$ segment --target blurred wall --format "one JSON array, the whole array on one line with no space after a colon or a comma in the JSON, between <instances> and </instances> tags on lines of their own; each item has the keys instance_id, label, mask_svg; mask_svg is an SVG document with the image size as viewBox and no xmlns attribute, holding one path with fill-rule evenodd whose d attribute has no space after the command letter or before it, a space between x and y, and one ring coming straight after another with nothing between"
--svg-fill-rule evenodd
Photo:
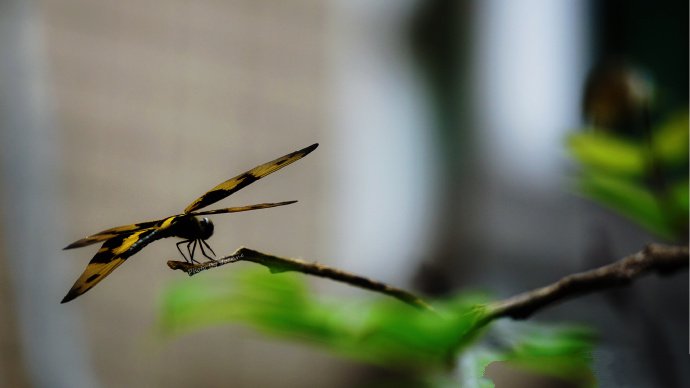
<instances>
[{"instance_id":1,"label":"blurred wall","mask_svg":"<svg viewBox=\"0 0 690 388\"><path fill-rule=\"evenodd\" d=\"M66 305L58 303L94 253L94 247L64 252L59 249L75 239L108 227L162 217L179 212L192 200L220 182L258 164L321 140L325 121L325 70L326 6L317 0L286 3L280 1L186 2L117 2L68 0L22 4L21 35L12 35L18 44L2 57L18 61L2 77L27 79L13 89L17 99L12 107L23 122L3 130L4 150L14 150L13 158L3 158L5 248L3 252L16 282L14 308L18 315L28 381L39 386L143 386L236 385L332 385L342 373L328 365L348 365L308 348L264 340L259 335L242 328L200 333L169 344L155 341L156 298L166 283L185 277L165 268L165 260L178 255L173 244L154 243L84 296ZM220 255L243 245L291 256L316 257L322 240L317 224L322 191L325 145L318 153L227 200L226 205L297 199L301 202L288 208L216 218L216 235L209 241ZM293 373L304 363L324 372L308 375ZM38 86L41 99L38 103L21 94ZM261 365L273 364L269 374ZM209 367L217 361L222 367Z\"/></svg>"},{"instance_id":2,"label":"blurred wall","mask_svg":"<svg viewBox=\"0 0 690 388\"><path fill-rule=\"evenodd\" d=\"M436 170L438 159L435 148L435 134L430 114L429 95L415 66L408 36L410 20L418 9L419 2L394 0L372 2L365 0L341 0L333 2L329 47L332 76L331 116L328 125L331 167L327 180L331 207L327 210L328 218L322 221L329 226L329 256L345 268L396 284L406 285L413 276L419 261L431 243L435 220L434 208L439 176Z\"/></svg>"},{"instance_id":3,"label":"blurred wall","mask_svg":"<svg viewBox=\"0 0 690 388\"><path fill-rule=\"evenodd\" d=\"M43 38L44 26L33 3L18 1L0 3L0 186L0 278L1 348L0 385L19 386L31 383L37 386L88 386L94 384L93 374L88 363L79 317L62 308L57 302L56 295L69 271L60 258L59 247L63 238L64 209L59 190L60 162L59 138L54 121L50 83L47 79L47 65Z\"/></svg>"},{"instance_id":4,"label":"blurred wall","mask_svg":"<svg viewBox=\"0 0 690 388\"><path fill-rule=\"evenodd\" d=\"M3 215L6 226L38 202L30 193L40 187L50 212L33 212L24 229L8 233L4 256L16 257L8 263L23 275L6 294L15 293L20 317L19 331L42 333L55 342L36 343L28 332L18 347L43 358L70 349L77 358L49 357L28 370L28 380L38 385L93 386L187 386L193 384L247 386L347 385L355 378L352 364L311 348L273 341L241 327L200 332L163 344L155 341L156 298L166 284L183 277L164 268L164 259L178 256L173 244L160 242L147 247L87 294L66 305L56 305L94 253L93 247L64 252L58 249L76 239L105 228L175 214L213 185L258 164L317 141L322 146L302 162L232 196L226 205L298 199L300 203L284 208L215 218L216 235L209 241L220 255L242 245L290 256L311 258L402 285L410 280L427 237L434 178L424 93L411 69L404 24L416 2L283 1L119 2L68 0L34 3L22 11L33 28L28 35L37 54L17 66L37 68L17 90L41 86L43 103L21 117L25 120L43 119L34 134L15 127L15 134L28 142L19 160L4 159L4 183L14 186L5 203L16 204L16 213ZM31 231L40 227L45 238L37 251L22 249L35 238ZM336 293L352 293L351 288L320 282L317 286ZM34 160L37 174L15 184L17 177L30 172L22 163ZM38 329L28 329L36 316L48 317ZM34 150L46 148L50 154L37 159ZM51 281L36 284L36 271ZM9 77L24 73L15 67L6 72ZM66 321L57 329L53 326L58 317ZM34 106L23 99L16 106ZM223 368L209 365L221 359ZM305 364L314 372L304 375ZM271 374L261 365L271 364Z\"/></svg>"}]
</instances>

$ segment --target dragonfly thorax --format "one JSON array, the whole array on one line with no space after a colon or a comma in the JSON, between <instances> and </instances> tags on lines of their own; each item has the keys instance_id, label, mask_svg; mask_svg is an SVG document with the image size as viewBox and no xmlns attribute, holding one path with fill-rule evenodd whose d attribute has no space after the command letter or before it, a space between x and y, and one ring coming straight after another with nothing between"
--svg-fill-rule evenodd
<instances>
[{"instance_id":1,"label":"dragonfly thorax","mask_svg":"<svg viewBox=\"0 0 690 388\"><path fill-rule=\"evenodd\" d=\"M193 240L200 239L205 240L212 236L214 229L212 221L207 218L200 218L190 215L185 215L187 216L180 217L171 228L171 235L188 240Z\"/></svg>"}]
</instances>

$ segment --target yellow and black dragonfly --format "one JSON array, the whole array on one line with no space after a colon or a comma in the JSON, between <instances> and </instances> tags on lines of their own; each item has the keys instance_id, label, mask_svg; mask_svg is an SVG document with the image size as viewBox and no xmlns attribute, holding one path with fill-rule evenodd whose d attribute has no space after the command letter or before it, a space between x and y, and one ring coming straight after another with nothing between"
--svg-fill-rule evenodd
<instances>
[{"instance_id":1,"label":"yellow and black dragonfly","mask_svg":"<svg viewBox=\"0 0 690 388\"><path fill-rule=\"evenodd\" d=\"M198 216L240 212L286 205L298 202L294 201L267 203L205 211L199 210L229 196L256 181L304 157L318 147L317 143L261 165L219 184L191 203L182 213L158 220L139 223L111 228L78 240L63 249L72 249L104 241L103 245L89 263L84 271L60 303L66 303L86 292L102 280L130 257L152 242L163 238L172 237L183 238L176 246L186 261L195 262L194 253L197 246L206 258L213 260L206 252L204 247L214 253L206 241L213 233L213 223L207 218L197 218ZM189 257L185 256L180 248L180 244L186 244Z\"/></svg>"}]
</instances>

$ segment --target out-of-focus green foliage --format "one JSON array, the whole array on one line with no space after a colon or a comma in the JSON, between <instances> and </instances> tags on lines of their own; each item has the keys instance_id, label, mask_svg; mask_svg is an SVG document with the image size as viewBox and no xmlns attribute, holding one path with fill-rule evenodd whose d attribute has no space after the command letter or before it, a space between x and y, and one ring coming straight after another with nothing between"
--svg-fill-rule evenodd
<instances>
[{"instance_id":1,"label":"out-of-focus green foliage","mask_svg":"<svg viewBox=\"0 0 690 388\"><path fill-rule=\"evenodd\" d=\"M605 205L625 215L656 234L668 239L672 239L674 235L674 230L668 222L657 197L651 190L636 182L622 178L618 176L609 174L601 174L593 171L580 177L579 188L584 195Z\"/></svg>"},{"instance_id":2,"label":"out-of-focus green foliage","mask_svg":"<svg viewBox=\"0 0 690 388\"><path fill-rule=\"evenodd\" d=\"M232 276L221 278L200 278L177 283L168 289L164 296L160 321L165 333L171 334L206 326L231 323L246 323L266 333L321 344L338 353L369 362L383 364L407 365L414 367L442 366L452 359L455 353L474 338L476 331L475 323L482 317L484 310L478 304L486 300L476 295L465 295L435 304L439 315L416 309L393 299L383 298L372 301L330 301L316 297L309 292L303 279L305 275L289 273L272 275L259 267L245 270L231 272Z\"/></svg>"},{"instance_id":3,"label":"out-of-focus green foliage","mask_svg":"<svg viewBox=\"0 0 690 388\"><path fill-rule=\"evenodd\" d=\"M605 172L621 176L643 176L646 166L644 151L640 145L628 140L618 138L608 134L591 130L584 132L578 133L569 137L568 144L572 155L585 167L596 171Z\"/></svg>"},{"instance_id":4,"label":"out-of-focus green foliage","mask_svg":"<svg viewBox=\"0 0 690 388\"><path fill-rule=\"evenodd\" d=\"M495 386L494 382L484 376L487 368L491 363L496 362L505 361L507 355L505 351L490 348L483 346L479 346L469 349L460 356L459 361L459 370L461 374L462 384L461 386L467 388L492 388Z\"/></svg>"},{"instance_id":5,"label":"out-of-focus green foliage","mask_svg":"<svg viewBox=\"0 0 690 388\"><path fill-rule=\"evenodd\" d=\"M506 361L544 375L549 375L571 381L576 381L587 386L594 386L595 380L590 368L592 359L593 341L593 333L588 329L576 327L558 328L549 328L541 326L534 328L520 339L517 345L507 353Z\"/></svg>"},{"instance_id":6,"label":"out-of-focus green foliage","mask_svg":"<svg viewBox=\"0 0 690 388\"><path fill-rule=\"evenodd\" d=\"M683 112L675 115L658 127L653 133L652 143L654 154L662 164L671 166L682 165L687 166L688 162L689 146L689 117L687 112Z\"/></svg>"},{"instance_id":7,"label":"out-of-focus green foliage","mask_svg":"<svg viewBox=\"0 0 690 388\"><path fill-rule=\"evenodd\" d=\"M360 301L327 300L309 291L305 275L294 273L269 274L264 268L235 268L223 277L200 277L175 283L166 290L161 303L160 328L169 337L205 327L239 323L248 325L267 334L322 346L336 353L366 362L418 371L431 386L446 386L449 380L437 374L458 364L466 387L492 387L494 383L482 377L488 363L499 360L531 360L541 356L551 355L554 359L553 367L565 369L560 375L568 375L573 365L585 365L590 358L584 353L584 347L577 347L571 332L561 336L556 334L546 337L532 336L515 348L478 352L470 350L471 360L457 357L467 349L472 349L475 342L486 330L477 326L485 312L486 297L478 294L462 294L456 297L433 303L438 314L416 309L391 298L380 297L372 301Z\"/></svg>"},{"instance_id":8,"label":"out-of-focus green foliage","mask_svg":"<svg viewBox=\"0 0 690 388\"><path fill-rule=\"evenodd\" d=\"M573 386L584 387L591 387L595 385L595 379L591 369L592 355L594 344L594 335L592 331L586 328L573 326L563 327L555 327L531 323L526 330L520 330L510 336L511 347L504 348L478 346L467 350L461 357L460 364L462 368L464 380L464 387L472 387L489 388L494 386L492 381L483 376L487 368L494 362L501 362L537 374L555 377L570 382ZM507 338L501 338L501 342L505 342ZM502 335L507 336L504 329Z\"/></svg>"},{"instance_id":9,"label":"out-of-focus green foliage","mask_svg":"<svg viewBox=\"0 0 690 388\"><path fill-rule=\"evenodd\" d=\"M688 230L688 161L689 157L688 144L689 139L688 120L688 111L674 115L657 127L651 129L650 138L634 140L626 139L592 129L572 135L568 140L568 145L571 155L581 164L582 173L578 179L578 190L584 195L613 209L661 237L669 240L684 239Z\"/></svg>"},{"instance_id":10,"label":"out-of-focus green foliage","mask_svg":"<svg viewBox=\"0 0 690 388\"><path fill-rule=\"evenodd\" d=\"M687 215L690 210L690 183L689 179L684 181L680 181L675 183L670 192L671 200L676 211L678 213L682 216L683 215Z\"/></svg>"}]
</instances>

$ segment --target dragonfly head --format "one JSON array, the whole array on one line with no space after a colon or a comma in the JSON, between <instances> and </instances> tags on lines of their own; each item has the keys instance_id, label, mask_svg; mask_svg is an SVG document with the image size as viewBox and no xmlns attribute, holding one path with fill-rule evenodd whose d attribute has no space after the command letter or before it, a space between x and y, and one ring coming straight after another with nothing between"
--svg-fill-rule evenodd
<instances>
[{"instance_id":1,"label":"dragonfly head","mask_svg":"<svg viewBox=\"0 0 690 388\"><path fill-rule=\"evenodd\" d=\"M207 218L203 218L199 220L199 225L201 233L202 234L198 237L204 240L208 239L213 234L214 228L212 221Z\"/></svg>"}]
</instances>

